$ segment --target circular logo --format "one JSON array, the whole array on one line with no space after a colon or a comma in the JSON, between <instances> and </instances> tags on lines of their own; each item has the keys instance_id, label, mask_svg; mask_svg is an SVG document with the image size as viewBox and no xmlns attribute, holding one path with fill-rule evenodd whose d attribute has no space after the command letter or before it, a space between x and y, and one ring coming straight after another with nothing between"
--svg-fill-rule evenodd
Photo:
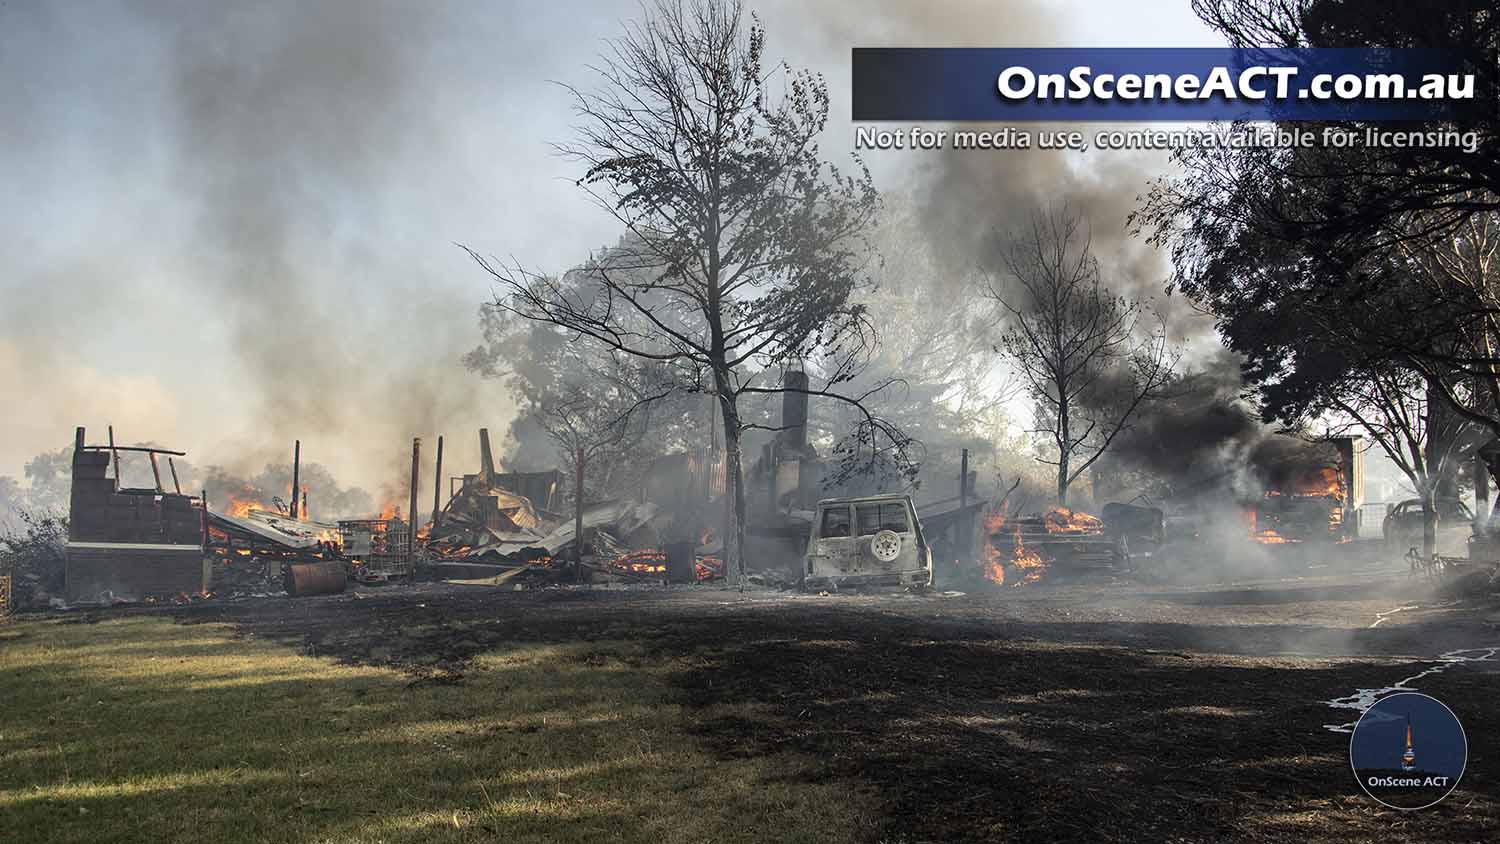
<instances>
[{"instance_id":1,"label":"circular logo","mask_svg":"<svg viewBox=\"0 0 1500 844\"><path fill-rule=\"evenodd\" d=\"M1465 769L1467 760L1467 739L1459 720L1443 703L1425 694L1406 692L1381 698L1363 714L1353 730L1350 745L1351 766L1362 789L1381 804L1400 810L1411 810L1429 807L1444 799L1457 785Z\"/></svg>"}]
</instances>

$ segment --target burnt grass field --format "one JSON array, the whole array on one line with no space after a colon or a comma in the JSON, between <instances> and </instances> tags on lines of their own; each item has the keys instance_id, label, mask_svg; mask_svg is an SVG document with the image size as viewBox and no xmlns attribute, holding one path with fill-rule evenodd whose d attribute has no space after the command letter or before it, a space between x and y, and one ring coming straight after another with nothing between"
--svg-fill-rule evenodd
<instances>
[{"instance_id":1,"label":"burnt grass field","mask_svg":"<svg viewBox=\"0 0 1500 844\"><path fill-rule=\"evenodd\" d=\"M314 655L357 664L393 666L409 674L412 686L444 685L463 695L466 665L475 654L517 643L639 642L649 657L671 665L674 691L693 713L725 701L754 702L753 715L695 720L686 732L720 758L796 753L816 760L797 777L874 788L881 811L873 825L881 841L1366 841L1393 834L1424 841L1487 841L1500 829L1500 662L1459 664L1412 684L1453 707L1469 732L1469 766L1456 792L1440 806L1412 814L1385 809L1358 791L1348 765L1348 735L1326 729L1358 716L1324 703L1360 689L1385 687L1430 667L1443 651L1500 644L1500 608L1443 599L1401 573L1369 571L1319 577L1284 577L1230 586L1171 587L1115 582L928 593L810 595L701 588L576 588L516 592L438 584L360 590L336 596L69 614L80 622L133 612L168 613L183 623L228 622L242 635L287 643Z\"/></svg>"}]
</instances>

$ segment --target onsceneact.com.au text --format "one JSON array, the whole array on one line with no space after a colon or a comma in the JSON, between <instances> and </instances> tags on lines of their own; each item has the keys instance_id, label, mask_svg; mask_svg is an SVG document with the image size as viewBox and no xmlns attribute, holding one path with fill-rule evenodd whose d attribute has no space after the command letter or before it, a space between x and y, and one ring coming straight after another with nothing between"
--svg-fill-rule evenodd
<instances>
[{"instance_id":1,"label":"onsceneact.com.au text","mask_svg":"<svg viewBox=\"0 0 1500 844\"><path fill-rule=\"evenodd\" d=\"M1256 100L1297 98L1319 100L1472 100L1476 94L1473 74L1426 74L1410 82L1400 73L1311 73L1305 84L1298 85L1299 67L1260 65L1234 70L1220 65L1203 76L1191 73L1177 74L1094 73L1090 66L1074 66L1066 73L1039 73L1025 66L1010 66L997 75L997 91L1004 100L1198 100L1215 98Z\"/></svg>"}]
</instances>

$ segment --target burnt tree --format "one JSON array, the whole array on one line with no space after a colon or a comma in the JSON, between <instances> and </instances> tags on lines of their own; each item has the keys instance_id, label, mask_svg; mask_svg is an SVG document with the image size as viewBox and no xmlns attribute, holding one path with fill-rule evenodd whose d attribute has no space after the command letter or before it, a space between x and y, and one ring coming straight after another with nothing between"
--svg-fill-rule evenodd
<instances>
[{"instance_id":1,"label":"burnt tree","mask_svg":"<svg viewBox=\"0 0 1500 844\"><path fill-rule=\"evenodd\" d=\"M575 284L469 253L498 283L496 305L528 319L550 323L612 351L672 367L689 389L709 390L717 400L726 453L726 570L731 581L741 575L746 508L741 453L741 396L783 391L771 378L788 361L831 350L835 363L819 375L826 386L805 391L859 404L862 396L844 396L838 389L871 344L869 322L849 294L868 282L862 270L868 255L862 236L879 205L868 171L849 177L820 159L816 140L826 126L830 96L820 76L764 63L765 31L731 0L686 3L658 0L607 49L595 71L604 87L591 93L570 88L580 120L578 140L557 149L588 168L577 184L627 230L622 242L579 269L587 283ZM854 441L871 459L883 448L903 452L902 434L860 405L863 413Z\"/></svg>"},{"instance_id":2,"label":"burnt tree","mask_svg":"<svg viewBox=\"0 0 1500 844\"><path fill-rule=\"evenodd\" d=\"M1062 206L1033 215L1029 227L1003 235L999 251L1000 271L991 273L985 294L998 305L1004 329L997 349L1009 359L1037 404L1035 433L1047 438L1053 458L1038 458L1055 467L1057 503L1066 506L1069 488L1132 424L1143 405L1164 395L1179 355L1167 346L1164 326L1144 330L1142 320L1149 313L1140 303L1112 293L1101 281L1099 267L1079 215Z\"/></svg>"}]
</instances>

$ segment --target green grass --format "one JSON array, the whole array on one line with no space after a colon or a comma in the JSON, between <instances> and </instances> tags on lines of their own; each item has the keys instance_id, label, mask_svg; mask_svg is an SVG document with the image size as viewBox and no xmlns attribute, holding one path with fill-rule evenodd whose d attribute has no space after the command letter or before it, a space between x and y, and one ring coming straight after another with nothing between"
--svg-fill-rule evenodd
<instances>
[{"instance_id":1,"label":"green grass","mask_svg":"<svg viewBox=\"0 0 1500 844\"><path fill-rule=\"evenodd\" d=\"M788 755L724 761L705 754L688 735L690 719L754 713L686 709L674 703L663 666L626 642L514 647L480 655L462 685L408 688L409 677L388 669L337 665L272 643L236 638L227 627L135 618L86 625L24 620L0 628L0 840L8 842L458 841L831 842L861 840L871 835L872 793L843 782L807 782L808 760Z\"/></svg>"}]
</instances>

